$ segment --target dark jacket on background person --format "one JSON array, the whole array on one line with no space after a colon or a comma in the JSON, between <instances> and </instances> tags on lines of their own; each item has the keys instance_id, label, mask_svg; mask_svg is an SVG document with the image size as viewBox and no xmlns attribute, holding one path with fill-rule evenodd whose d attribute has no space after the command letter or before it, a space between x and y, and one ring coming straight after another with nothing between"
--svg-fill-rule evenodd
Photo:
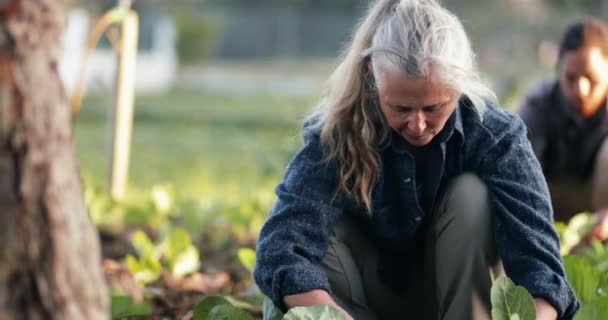
<instances>
[{"instance_id":1,"label":"dark jacket on background person","mask_svg":"<svg viewBox=\"0 0 608 320\"><path fill-rule=\"evenodd\" d=\"M547 186L540 167L527 138L525 125L517 116L489 102L483 117L463 98L441 133L428 145L429 160L423 181L416 181L414 158L404 140L395 136L387 143L379 147L382 164L381 172L372 193L372 215L346 195L337 194L338 169L336 163L322 163L323 150L318 133L304 127L305 145L293 158L282 181L276 189L278 198L260 234L254 276L262 292L271 298L276 305L284 310L283 297L316 289L331 290L328 280L320 264L336 222L341 215L351 215L374 241L380 254L380 272L387 285L400 292L406 284L404 275L414 259L421 259L417 249L424 247L419 236L437 199L448 182L464 172L474 172L486 183L493 203L493 227L496 248L507 274L516 284L524 286L533 296L544 298L556 308L561 319L570 319L580 305L566 280L557 235L552 224L552 215Z\"/></svg>"},{"instance_id":2,"label":"dark jacket on background person","mask_svg":"<svg viewBox=\"0 0 608 320\"><path fill-rule=\"evenodd\" d=\"M596 156L604 140L608 135L608 116L606 107L600 108L596 114L587 119L582 118L571 104L567 102L561 91L557 80L543 82L531 91L517 111L528 128L528 136L532 144L533 149L541 164L546 178L567 177L587 181L591 176Z\"/></svg>"}]
</instances>

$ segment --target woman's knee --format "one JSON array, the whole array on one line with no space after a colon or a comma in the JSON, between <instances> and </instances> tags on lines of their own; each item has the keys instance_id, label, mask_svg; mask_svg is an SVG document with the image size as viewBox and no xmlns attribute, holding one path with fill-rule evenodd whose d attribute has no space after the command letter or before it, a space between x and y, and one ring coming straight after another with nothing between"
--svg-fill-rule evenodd
<instances>
[{"instance_id":1,"label":"woman's knee","mask_svg":"<svg viewBox=\"0 0 608 320\"><path fill-rule=\"evenodd\" d=\"M450 219L466 232L473 232L478 231L482 228L489 228L491 215L490 210L490 204L488 192L486 184L476 175L471 173L465 173L455 178L449 185L445 195L444 215L448 215Z\"/></svg>"},{"instance_id":2,"label":"woman's knee","mask_svg":"<svg viewBox=\"0 0 608 320\"><path fill-rule=\"evenodd\" d=\"M334 229L334 233L329 241L326 253L321 264L324 269L330 283L333 298L344 308L349 312L353 312L361 306L366 306L366 301L363 282L361 275L361 267L357 261L360 257L355 256L352 247L353 237L359 237L359 232L356 225L350 219L344 218L339 221ZM368 254L368 252L363 251L356 254Z\"/></svg>"}]
</instances>

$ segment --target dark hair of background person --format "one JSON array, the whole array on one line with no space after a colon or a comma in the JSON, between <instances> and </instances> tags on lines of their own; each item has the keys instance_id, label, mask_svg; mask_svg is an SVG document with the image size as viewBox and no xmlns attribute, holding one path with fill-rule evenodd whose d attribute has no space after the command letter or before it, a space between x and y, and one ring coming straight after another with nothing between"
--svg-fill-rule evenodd
<instances>
[{"instance_id":1,"label":"dark hair of background person","mask_svg":"<svg viewBox=\"0 0 608 320\"><path fill-rule=\"evenodd\" d=\"M569 25L563 35L560 43L558 64L560 63L564 55L568 52L577 50L586 47L596 47L600 48L604 56L608 57L608 26L598 18L588 17Z\"/></svg>"}]
</instances>

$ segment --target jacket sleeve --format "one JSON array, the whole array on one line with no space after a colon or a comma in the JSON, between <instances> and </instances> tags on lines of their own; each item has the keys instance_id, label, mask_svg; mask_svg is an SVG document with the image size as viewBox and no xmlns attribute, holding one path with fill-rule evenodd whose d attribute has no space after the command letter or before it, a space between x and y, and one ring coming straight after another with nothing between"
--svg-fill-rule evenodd
<instances>
[{"instance_id":1,"label":"jacket sleeve","mask_svg":"<svg viewBox=\"0 0 608 320\"><path fill-rule=\"evenodd\" d=\"M563 262L559 249L559 240L553 225L552 211L548 189L539 164L526 137L525 126L518 117L510 116L509 127L502 131L501 136L495 137L494 143L480 161L480 175L487 184L491 194L494 211L493 223L496 246L507 274L515 283L524 287L535 297L543 298L552 304L558 311L559 319L570 319L580 306L566 279Z\"/></svg>"},{"instance_id":2,"label":"jacket sleeve","mask_svg":"<svg viewBox=\"0 0 608 320\"><path fill-rule=\"evenodd\" d=\"M336 192L337 171L330 165L321 163L322 151L318 135L305 138L305 145L295 156L290 163L283 180L276 188L277 199L262 229L258 239L256 263L253 277L263 293L271 299L277 307L286 310L283 300L283 296L319 289L331 291L326 274L320 265L336 220L342 214L342 210L338 205L338 199L334 196Z\"/></svg>"}]
</instances>

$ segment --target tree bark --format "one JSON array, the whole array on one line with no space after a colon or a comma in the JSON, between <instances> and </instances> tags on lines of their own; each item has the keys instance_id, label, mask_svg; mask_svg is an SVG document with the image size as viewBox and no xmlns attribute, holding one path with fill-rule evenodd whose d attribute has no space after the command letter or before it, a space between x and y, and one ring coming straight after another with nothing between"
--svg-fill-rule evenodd
<instances>
[{"instance_id":1,"label":"tree bark","mask_svg":"<svg viewBox=\"0 0 608 320\"><path fill-rule=\"evenodd\" d=\"M0 319L108 319L108 296L101 268L99 241L95 229L86 211L73 139L70 109L58 71L58 60L66 0L0 0Z\"/></svg>"}]
</instances>

